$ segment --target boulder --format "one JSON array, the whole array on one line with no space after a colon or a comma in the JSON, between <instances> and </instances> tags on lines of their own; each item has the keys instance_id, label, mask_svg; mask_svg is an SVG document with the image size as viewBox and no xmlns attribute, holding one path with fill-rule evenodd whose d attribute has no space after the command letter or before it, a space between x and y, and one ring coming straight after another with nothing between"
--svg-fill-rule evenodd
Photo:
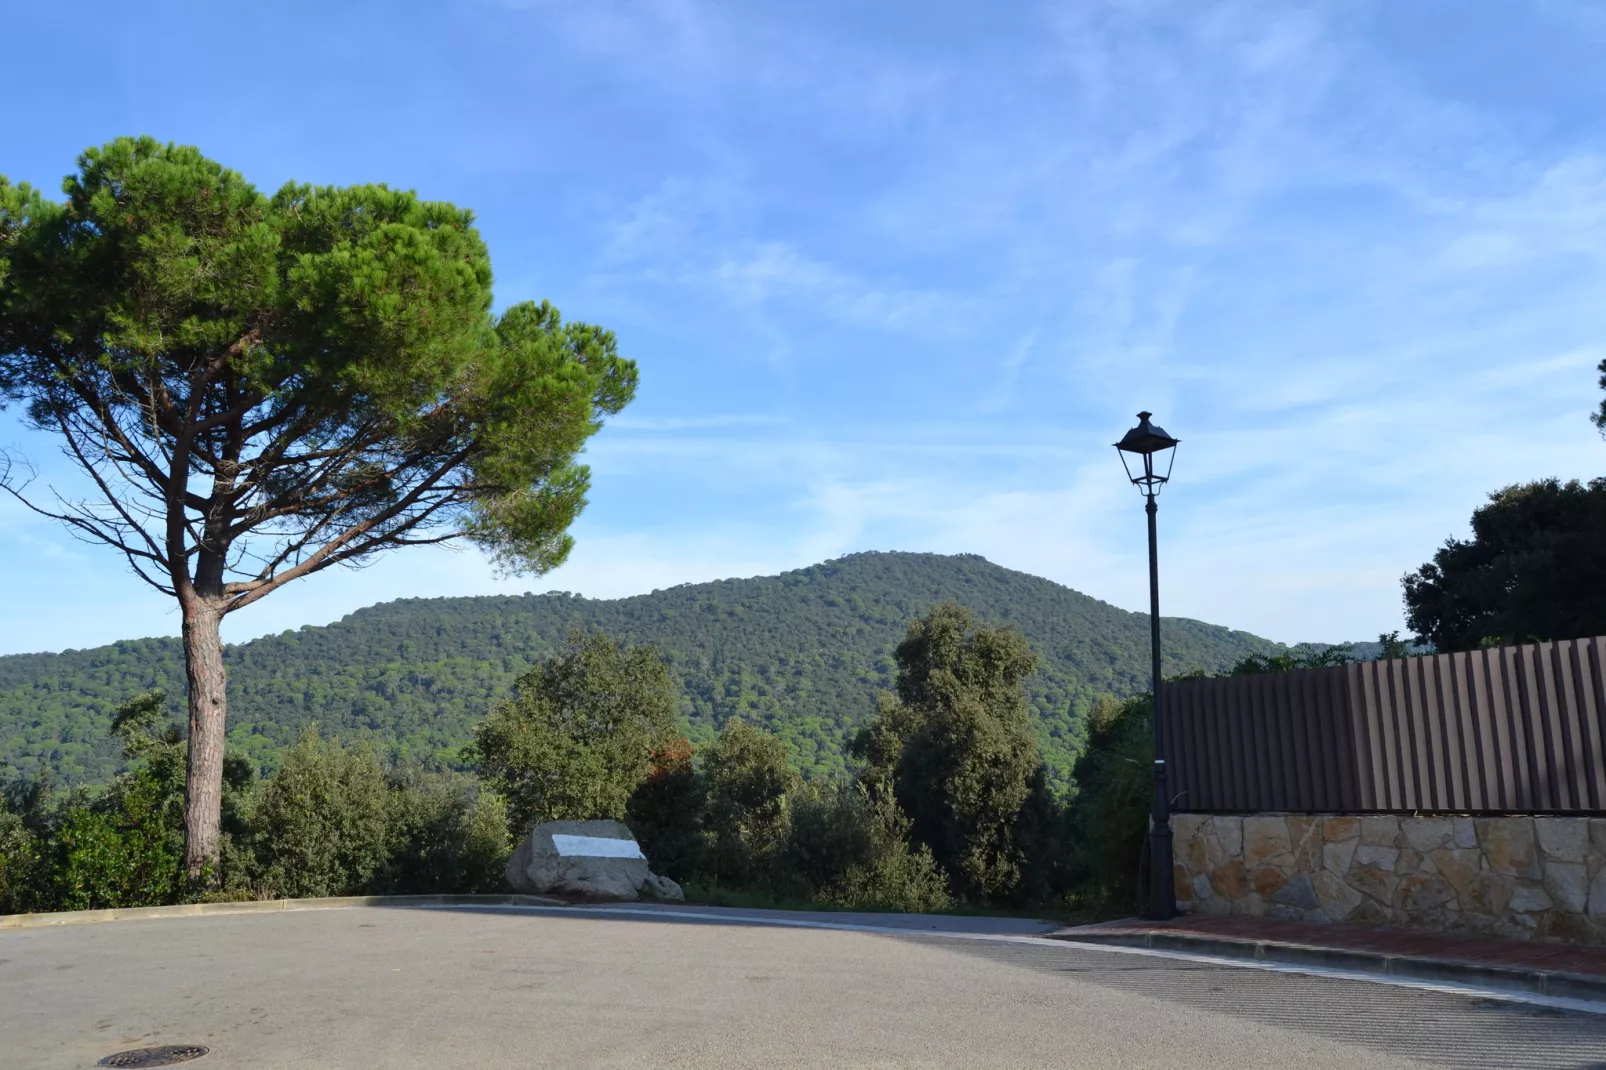
<instances>
[{"instance_id":1,"label":"boulder","mask_svg":"<svg viewBox=\"0 0 1606 1070\"><path fill-rule=\"evenodd\" d=\"M623 824L609 820L551 822L535 826L511 856L506 872L508 881L518 893L604 900L634 900L642 897L679 900L684 896L673 880L650 873L647 861L629 830Z\"/></svg>"}]
</instances>

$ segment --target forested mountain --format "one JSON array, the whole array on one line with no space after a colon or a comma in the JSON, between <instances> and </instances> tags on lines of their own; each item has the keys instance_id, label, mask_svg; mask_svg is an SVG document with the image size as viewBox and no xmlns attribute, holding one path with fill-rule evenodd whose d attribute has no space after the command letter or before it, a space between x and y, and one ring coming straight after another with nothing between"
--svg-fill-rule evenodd
<instances>
[{"instance_id":1,"label":"forested mountain","mask_svg":"<svg viewBox=\"0 0 1606 1070\"><path fill-rule=\"evenodd\" d=\"M269 768L309 722L318 722L326 734L365 739L398 756L454 764L473 724L532 662L551 652L572 629L601 629L616 638L661 646L681 687L681 712L693 740L707 740L729 717L742 716L783 737L800 767L813 774L841 767L844 744L874 708L875 692L893 686L893 652L909 621L943 599L957 600L986 622L1016 625L1042 659L1029 687L1042 742L1057 779L1062 779L1082 741L1082 714L1099 693L1128 694L1148 687L1148 618L972 555L861 553L777 576L685 585L625 599L597 600L565 594L400 600L369 607L325 627L308 627L229 647L230 745ZM102 781L117 771L116 750L106 731L115 704L154 686L167 690L178 710L184 682L180 642L170 638L125 641L92 650L0 657L0 778L51 769L62 782ZM1275 652L1281 644L1199 621L1171 618L1165 622L1165 671L1220 670L1248 653Z\"/></svg>"}]
</instances>

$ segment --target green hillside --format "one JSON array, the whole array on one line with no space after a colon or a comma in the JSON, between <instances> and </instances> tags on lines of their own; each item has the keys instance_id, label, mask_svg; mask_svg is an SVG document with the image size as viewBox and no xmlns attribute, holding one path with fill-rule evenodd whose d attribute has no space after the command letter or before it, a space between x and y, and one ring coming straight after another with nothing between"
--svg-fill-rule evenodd
<instances>
[{"instance_id":1,"label":"green hillside","mask_svg":"<svg viewBox=\"0 0 1606 1070\"><path fill-rule=\"evenodd\" d=\"M1099 693L1125 694L1147 688L1148 620L1040 578L1002 568L974 555L863 553L777 576L687 585L624 599L596 600L565 594L400 600L363 609L330 626L305 628L229 647L231 745L268 767L310 721L344 737L366 737L388 752L452 764L472 725L531 662L549 653L574 628L601 629L618 638L659 644L682 688L682 712L693 740L708 739L732 715L759 723L786 739L800 767L812 773L841 767L844 742L873 709L875 692L893 685L893 652L909 620L945 598L959 601L988 622L1015 624L1043 659L1029 687L1045 751L1059 779L1082 742L1082 714ZM179 641L146 638L88 650L0 657L0 778L50 767L62 782L102 781L117 771L116 755L106 732L111 708L134 693L160 686L177 700L184 688ZM1281 650L1280 644L1196 620L1167 620L1165 673L1224 668L1246 653Z\"/></svg>"}]
</instances>

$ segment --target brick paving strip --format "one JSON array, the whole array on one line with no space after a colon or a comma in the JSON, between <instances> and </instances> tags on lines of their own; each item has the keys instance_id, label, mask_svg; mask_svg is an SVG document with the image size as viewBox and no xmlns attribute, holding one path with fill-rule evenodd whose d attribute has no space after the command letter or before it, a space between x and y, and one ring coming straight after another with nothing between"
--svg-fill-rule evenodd
<instances>
[{"instance_id":1,"label":"brick paving strip","mask_svg":"<svg viewBox=\"0 0 1606 1070\"><path fill-rule=\"evenodd\" d=\"M1450 983L1606 1003L1606 948L1490 937L1481 937L1244 916L1187 915L1165 923L1130 919L1060 929L1045 936L1068 941L1170 950L1296 966L1313 966L1424 981Z\"/></svg>"}]
</instances>

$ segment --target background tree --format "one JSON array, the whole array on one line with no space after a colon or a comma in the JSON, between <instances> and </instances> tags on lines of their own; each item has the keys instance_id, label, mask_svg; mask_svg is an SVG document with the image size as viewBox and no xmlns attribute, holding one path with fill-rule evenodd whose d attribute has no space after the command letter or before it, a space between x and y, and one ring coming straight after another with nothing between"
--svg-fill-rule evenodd
<instances>
[{"instance_id":1,"label":"background tree","mask_svg":"<svg viewBox=\"0 0 1606 1070\"><path fill-rule=\"evenodd\" d=\"M681 586L629 599L588 599L562 593L397 600L363 609L336 623L266 636L231 647L226 656L231 700L229 744L270 773L307 724L316 720L327 734L368 739L391 757L466 768L460 752L493 699L510 694L517 677L562 646L572 629L598 630L677 652L669 667L679 689L679 718L694 745L707 745L728 720L739 718L782 738L799 769L811 780L848 773L846 751L854 735L877 711L877 692L897 685L893 652L911 620L945 598L961 596L978 619L1009 619L1043 656L1026 686L1055 793L1066 791L1073 759L1083 746L1085 713L1100 693L1127 695L1148 688L1147 620L1039 578L1004 569L972 556L866 553L778 576ZM119 771L119 757L105 728L109 710L129 695L158 686L180 696L184 688L182 645L177 639L151 638L84 650L0 657L0 776L50 768L63 783L100 783ZM1277 652L1278 644L1193 621L1179 620L1167 634L1168 675L1193 667L1219 672L1252 651Z\"/></svg>"},{"instance_id":2,"label":"background tree","mask_svg":"<svg viewBox=\"0 0 1606 1070\"><path fill-rule=\"evenodd\" d=\"M607 818L624 821L630 797L652 772L654 755L672 749L678 734L675 725L676 698L672 679L656 648L623 646L601 633L573 633L563 651L541 663L519 680L515 697L501 703L474 729L474 752L483 775L507 801L511 822L521 833L534 823L556 820Z\"/></svg>"},{"instance_id":3,"label":"background tree","mask_svg":"<svg viewBox=\"0 0 1606 1070\"><path fill-rule=\"evenodd\" d=\"M136 696L116 708L111 731L121 745L128 768L97 794L79 788L57 796L47 778L10 784L0 793L0 913L34 910L84 909L166 904L182 897L189 890L183 865L185 744L180 728L170 722L164 694L155 691ZM231 834L240 832L243 805L255 778L253 769L232 754L225 763L224 824Z\"/></svg>"},{"instance_id":4,"label":"background tree","mask_svg":"<svg viewBox=\"0 0 1606 1070\"><path fill-rule=\"evenodd\" d=\"M574 458L604 413L616 413L634 395L636 366L618 356L612 334L584 324L564 324L550 305L518 304L493 319L489 257L467 211L381 186L338 188L288 184L270 198L194 149L127 137L84 152L59 204L0 177L0 396L24 404L31 425L58 434L64 453L89 477L91 497L24 498L31 507L122 553L138 576L180 604L189 702L186 863L192 878L217 857L226 707L220 620L293 580L397 546L467 538L491 550L505 567L539 573L561 563L571 546L566 530L583 505L588 473ZM20 497L24 480L13 470L2 485Z\"/></svg>"},{"instance_id":5,"label":"background tree","mask_svg":"<svg viewBox=\"0 0 1606 1070\"><path fill-rule=\"evenodd\" d=\"M1325 645L1303 644L1286 651L1274 654L1249 654L1237 662L1222 675L1230 676L1253 675L1276 672L1286 672L1314 668L1337 667L1357 661L1352 644ZM1385 642L1385 637L1380 636L1380 642Z\"/></svg>"},{"instance_id":6,"label":"background tree","mask_svg":"<svg viewBox=\"0 0 1606 1070\"><path fill-rule=\"evenodd\" d=\"M878 718L855 741L855 754L865 761L864 781L874 795L890 786L901 809L909 816L914 841L927 847L950 876L957 896L979 902L1011 898L1019 884L1022 855L1015 839L1016 824L1042 764L1023 686L1037 662L1026 640L1013 630L977 627L967 609L946 602L911 624L895 655L900 669L896 696L884 696Z\"/></svg>"},{"instance_id":7,"label":"background tree","mask_svg":"<svg viewBox=\"0 0 1606 1070\"><path fill-rule=\"evenodd\" d=\"M626 822L650 861L653 871L682 882L695 877L704 859L703 813L706 806L706 788L693 763L694 750L688 739L677 734L655 748L650 757L648 775L629 798L626 809Z\"/></svg>"},{"instance_id":8,"label":"background tree","mask_svg":"<svg viewBox=\"0 0 1606 1070\"><path fill-rule=\"evenodd\" d=\"M1089 716L1089 744L1073 768L1078 790L1069 807L1070 863L1080 899L1097 914L1110 910L1129 911L1142 900L1139 873L1146 859L1144 850L1153 788L1152 696L1146 694L1119 701L1107 696L1098 700Z\"/></svg>"},{"instance_id":9,"label":"background tree","mask_svg":"<svg viewBox=\"0 0 1606 1070\"><path fill-rule=\"evenodd\" d=\"M1411 656L1418 651L1413 650L1413 644L1401 638L1399 630L1379 634L1378 639L1379 652L1374 660L1390 660Z\"/></svg>"},{"instance_id":10,"label":"background tree","mask_svg":"<svg viewBox=\"0 0 1606 1070\"><path fill-rule=\"evenodd\" d=\"M910 823L893 798L887 795L872 796L863 784L839 779L806 784L791 797L789 829L783 867L796 886L815 900L850 909L880 909L904 912L932 912L951 906L947 878L925 845L910 845Z\"/></svg>"},{"instance_id":11,"label":"background tree","mask_svg":"<svg viewBox=\"0 0 1606 1070\"><path fill-rule=\"evenodd\" d=\"M1593 421L1601 431L1602 435L1606 437L1606 399L1603 399L1598 410L1592 417ZM1599 384L1603 391L1606 391L1606 360L1602 360L1599 366L1601 376Z\"/></svg>"},{"instance_id":12,"label":"background tree","mask_svg":"<svg viewBox=\"0 0 1606 1070\"><path fill-rule=\"evenodd\" d=\"M262 788L253 817L261 887L273 896L295 898L354 894L367 886L389 859L391 849L390 798L384 768L370 749L344 746L337 740L325 740L313 729L287 752L283 767Z\"/></svg>"},{"instance_id":13,"label":"background tree","mask_svg":"<svg viewBox=\"0 0 1606 1070\"><path fill-rule=\"evenodd\" d=\"M789 827L789 797L800 786L800 778L789 762L785 744L779 739L740 720L732 720L703 755L702 772L706 795L704 822L707 839L705 868L713 884L739 888L761 885L772 877Z\"/></svg>"},{"instance_id":14,"label":"background tree","mask_svg":"<svg viewBox=\"0 0 1606 1070\"><path fill-rule=\"evenodd\" d=\"M1477 649L1480 645L1572 638L1606 634L1606 478L1585 483L1548 479L1501 489L1473 514L1471 540L1449 539L1428 564L1403 578L1408 624L1422 641L1442 651Z\"/></svg>"}]
</instances>

